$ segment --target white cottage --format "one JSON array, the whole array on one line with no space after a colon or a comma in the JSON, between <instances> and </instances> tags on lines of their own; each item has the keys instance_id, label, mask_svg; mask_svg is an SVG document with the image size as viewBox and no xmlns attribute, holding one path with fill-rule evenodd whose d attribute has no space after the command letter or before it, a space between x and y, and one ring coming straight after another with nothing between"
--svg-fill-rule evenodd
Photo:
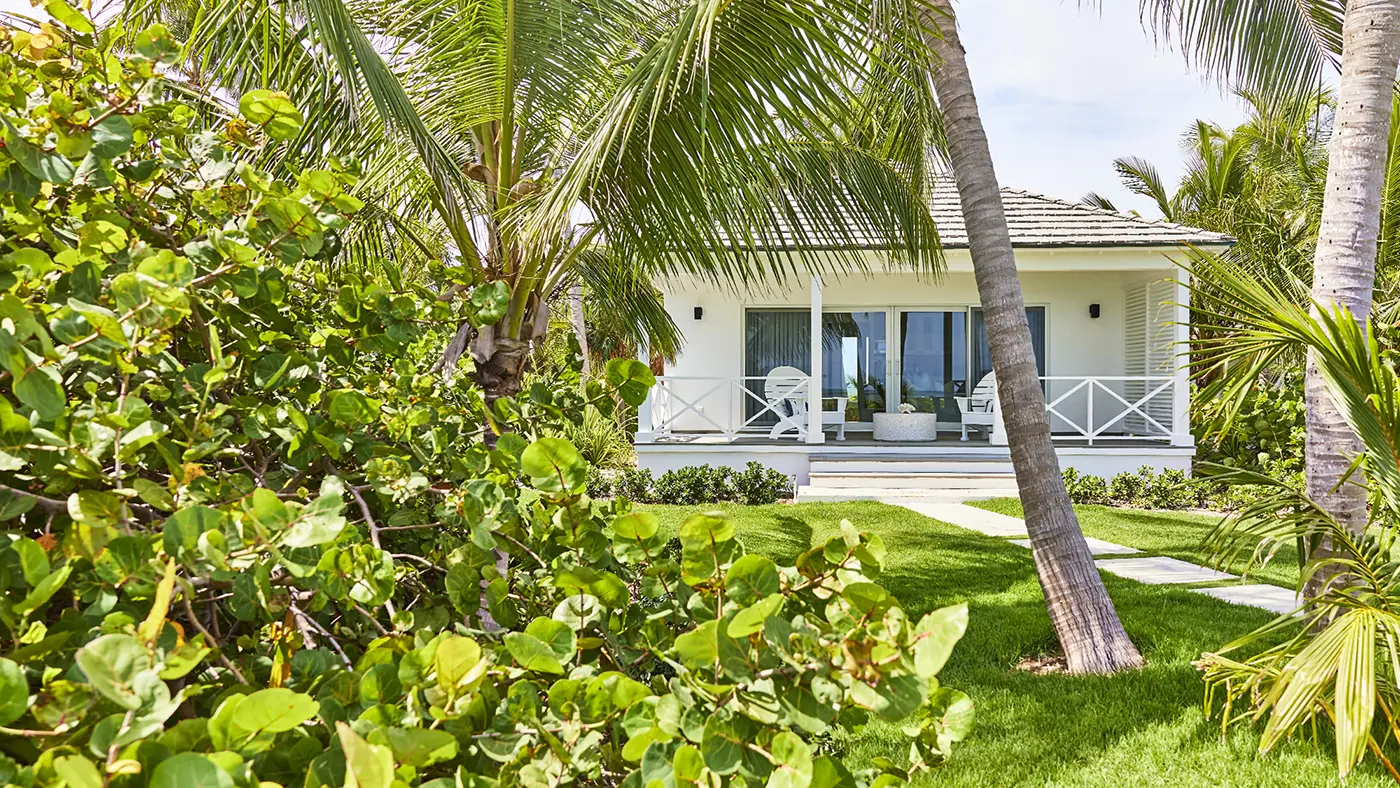
<instances>
[{"instance_id":1,"label":"white cottage","mask_svg":"<svg viewBox=\"0 0 1400 788\"><path fill-rule=\"evenodd\" d=\"M752 459L794 475L803 500L858 498L914 493L963 497L1015 494L1014 479L996 406L987 340L956 192L948 184L935 192L933 206L948 270L939 281L890 270L872 259L872 273L777 282L741 294L685 277L660 281L667 309L686 337L682 355L665 369L640 412L635 441L639 466L658 472L697 463L741 467ZM1002 191L1060 465L1104 477L1143 466L1188 471L1195 450L1188 417L1191 392L1179 345L1188 335L1183 247L1220 248L1232 242L1226 236L1007 188Z\"/></svg>"}]
</instances>

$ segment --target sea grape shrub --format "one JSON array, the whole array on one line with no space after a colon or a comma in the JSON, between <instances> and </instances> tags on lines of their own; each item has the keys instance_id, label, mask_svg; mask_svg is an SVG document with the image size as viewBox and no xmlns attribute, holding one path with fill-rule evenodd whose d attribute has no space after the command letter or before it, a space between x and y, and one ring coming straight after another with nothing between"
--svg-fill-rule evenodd
<instances>
[{"instance_id":1,"label":"sea grape shrub","mask_svg":"<svg viewBox=\"0 0 1400 788\"><path fill-rule=\"evenodd\" d=\"M539 384L486 410L479 393L431 368L462 320L489 326L503 311L501 287L477 286L458 304L414 284L391 288L348 273L329 278L336 237L361 206L352 171L333 168L278 178L251 165L261 151L297 138L303 118L285 95L256 90L238 100L239 116L209 129L160 82L179 46L161 26L127 37L121 49L61 0L48 2L56 21L35 32L0 29L0 181L0 587L0 783L43 788L534 786L573 784L833 786L893 785L944 759L971 724L971 701L935 678L966 626L965 606L910 616L878 583L885 547L849 526L787 567L745 552L730 520L700 515L682 525L674 558L653 517L587 496L587 463L557 431L589 406L637 405L655 380L642 363L617 359L586 392ZM812 742L869 715L903 723L911 757L854 774Z\"/></svg>"},{"instance_id":2,"label":"sea grape shrub","mask_svg":"<svg viewBox=\"0 0 1400 788\"><path fill-rule=\"evenodd\" d=\"M647 502L671 505L696 505L709 503L734 502L746 505L767 505L792 497L793 481L790 476L751 460L743 470L736 471L726 466L694 465L671 470L654 479L649 469L629 468L618 475L609 491L636 502Z\"/></svg>"}]
</instances>

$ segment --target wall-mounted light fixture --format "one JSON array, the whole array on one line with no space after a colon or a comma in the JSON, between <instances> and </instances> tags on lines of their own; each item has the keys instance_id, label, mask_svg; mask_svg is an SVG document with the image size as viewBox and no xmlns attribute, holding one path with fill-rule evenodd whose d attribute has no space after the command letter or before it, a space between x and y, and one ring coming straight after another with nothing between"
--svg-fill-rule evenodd
<instances>
[{"instance_id":1,"label":"wall-mounted light fixture","mask_svg":"<svg viewBox=\"0 0 1400 788\"><path fill-rule=\"evenodd\" d=\"M695 306L693 311L694 319L698 321L702 319L703 315L703 307L699 306Z\"/></svg>"},{"instance_id":2,"label":"wall-mounted light fixture","mask_svg":"<svg viewBox=\"0 0 1400 788\"><path fill-rule=\"evenodd\" d=\"M1100 303L1089 304L1089 316L1094 319L1100 318Z\"/></svg>"}]
</instances>

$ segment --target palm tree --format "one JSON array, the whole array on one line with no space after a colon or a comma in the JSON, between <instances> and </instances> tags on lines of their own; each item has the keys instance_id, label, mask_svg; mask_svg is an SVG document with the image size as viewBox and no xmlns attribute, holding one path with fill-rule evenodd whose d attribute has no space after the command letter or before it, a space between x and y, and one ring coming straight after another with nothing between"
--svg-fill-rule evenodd
<instances>
[{"instance_id":1,"label":"palm tree","mask_svg":"<svg viewBox=\"0 0 1400 788\"><path fill-rule=\"evenodd\" d=\"M1230 77L1271 97L1315 88L1329 67L1339 67L1338 103L1313 268L1312 299L1316 305L1345 307L1361 325L1367 322L1371 307L1386 161L1390 141L1392 97L1400 58L1400 0L1321 0L1257 3L1250 13L1241 13L1236 0L1142 0L1143 9L1164 32L1177 32L1189 57L1212 72ZM1310 353L1305 376L1307 407L1306 483L1308 494L1340 522L1355 531L1366 526L1366 497L1359 479L1346 480L1353 458L1363 447L1327 390L1315 357Z\"/></svg>"},{"instance_id":2,"label":"palm tree","mask_svg":"<svg viewBox=\"0 0 1400 788\"><path fill-rule=\"evenodd\" d=\"M1343 778L1369 750L1398 782L1392 743L1400 733L1400 677L1393 668L1400 656L1400 568L1394 559L1400 525L1400 378L1385 358L1375 327L1362 325L1344 305L1297 304L1292 293L1254 275L1249 269L1218 259L1207 262L1212 288L1198 292L1207 315L1230 310L1247 318L1231 335L1200 345L1198 351L1220 363L1238 363L1257 372L1300 347L1307 347L1345 423L1363 441L1357 464L1368 480L1371 504L1366 529L1336 517L1321 501L1278 480L1240 469L1216 467L1215 478L1230 483L1252 485L1267 492L1218 527L1209 541L1223 565L1244 557L1248 568L1266 562L1283 545L1331 543L1329 551L1311 550L1300 575L1302 621L1285 615L1201 660L1209 686L1225 698L1225 723L1266 719L1260 746L1265 751L1297 732L1306 731L1320 720L1333 724L1339 773Z\"/></svg>"},{"instance_id":3,"label":"palm tree","mask_svg":"<svg viewBox=\"0 0 1400 788\"><path fill-rule=\"evenodd\" d=\"M1185 173L1174 187L1166 184L1153 163L1132 156L1116 159L1113 164L1125 189L1153 200L1163 219L1230 235L1236 242L1226 251L1187 250L1195 268L1209 271L1209 257L1222 256L1292 294L1296 303L1307 305L1327 163L1326 145L1330 141L1335 103L1331 91L1318 91L1299 96L1270 99L1251 91L1236 91L1246 103L1249 115L1238 126L1228 129L1200 120L1190 125L1182 140L1186 156ZM1236 324L1216 315L1210 325L1192 324L1193 340L1208 340L1210 332L1231 331ZM1224 370L1198 367L1194 376L1200 386L1220 381ZM1302 352L1294 359L1285 359L1284 369L1296 368L1301 380ZM1085 200L1101 207L1113 207L1097 195L1088 195ZM1205 391L1196 403L1207 410L1214 399ZM1209 279L1196 275L1197 286L1209 287Z\"/></svg>"},{"instance_id":4,"label":"palm tree","mask_svg":"<svg viewBox=\"0 0 1400 788\"><path fill-rule=\"evenodd\" d=\"M1142 665L1141 656L1124 631L1084 539L1063 482L1052 441L1012 248L999 188L950 0L932 0L930 26L942 32L929 40L938 61L932 76L941 107L948 149L964 215L980 302L985 312L988 338L998 385L998 394L1034 557L1051 618L1071 671L1107 673Z\"/></svg>"},{"instance_id":5,"label":"palm tree","mask_svg":"<svg viewBox=\"0 0 1400 788\"><path fill-rule=\"evenodd\" d=\"M144 0L129 7L130 29L161 20L189 40L182 70L190 87L211 86L236 95L252 88L284 89L306 109L306 128L298 139L269 153L296 162L353 155L362 159L372 223L356 228L366 238L348 248L416 256L443 280L446 300L471 292L457 337L444 360L450 369L462 353L474 359L471 375L488 402L518 392L530 345L543 336L554 296L587 277L591 251L602 244L644 277L671 270L738 284L762 278L869 266L856 252L779 254L785 221L797 213L818 217L839 247L864 234L888 240L892 261L931 274L942 266L934 227L917 182L875 153L883 140L852 141L877 110L867 86L898 80L918 42L896 4L859 0L824 0L661 3L641 0Z\"/></svg>"}]
</instances>

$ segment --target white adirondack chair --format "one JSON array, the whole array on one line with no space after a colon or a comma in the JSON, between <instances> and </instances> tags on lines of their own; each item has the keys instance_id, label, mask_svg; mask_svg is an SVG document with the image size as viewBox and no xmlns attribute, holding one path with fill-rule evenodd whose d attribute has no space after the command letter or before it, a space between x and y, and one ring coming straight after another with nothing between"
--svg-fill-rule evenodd
<instances>
[{"instance_id":1,"label":"white adirondack chair","mask_svg":"<svg viewBox=\"0 0 1400 788\"><path fill-rule=\"evenodd\" d=\"M961 441L968 441L968 427L984 427L990 436L994 421L997 404L995 373L988 373L978 382L970 396L964 397L955 397L961 416Z\"/></svg>"},{"instance_id":2,"label":"white adirondack chair","mask_svg":"<svg viewBox=\"0 0 1400 788\"><path fill-rule=\"evenodd\" d=\"M770 429L769 438L776 439L790 430L795 431L797 440L805 440L807 432L807 375L797 368L789 366L780 366L769 371L765 378L765 399L771 411L777 415L779 421ZM822 424L824 428L829 425L837 427L838 440L845 440L844 426L847 397L837 397L835 411L822 410Z\"/></svg>"}]
</instances>

